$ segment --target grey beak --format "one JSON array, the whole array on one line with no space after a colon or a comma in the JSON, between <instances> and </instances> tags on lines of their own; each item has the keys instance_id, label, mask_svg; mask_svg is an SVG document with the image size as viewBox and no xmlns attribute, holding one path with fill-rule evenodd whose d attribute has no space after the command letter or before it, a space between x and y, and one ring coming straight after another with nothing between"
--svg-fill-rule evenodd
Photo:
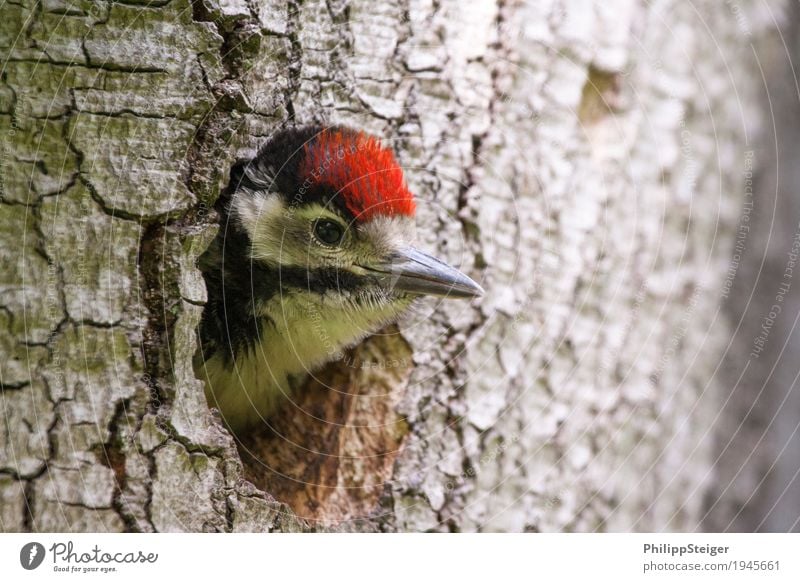
<instances>
[{"instance_id":1,"label":"grey beak","mask_svg":"<svg viewBox=\"0 0 800 582\"><path fill-rule=\"evenodd\" d=\"M484 291L480 285L458 270L428 254L412 247L409 247L395 253L389 261L378 265L364 266L366 270L370 271L384 284L392 289L412 294L442 296L452 298L470 298L483 296Z\"/></svg>"}]
</instances>

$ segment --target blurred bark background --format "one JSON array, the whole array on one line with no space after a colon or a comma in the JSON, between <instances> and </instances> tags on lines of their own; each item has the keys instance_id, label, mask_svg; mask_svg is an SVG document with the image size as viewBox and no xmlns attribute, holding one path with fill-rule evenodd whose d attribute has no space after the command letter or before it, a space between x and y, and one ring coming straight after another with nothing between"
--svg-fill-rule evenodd
<instances>
[{"instance_id":1,"label":"blurred bark background","mask_svg":"<svg viewBox=\"0 0 800 582\"><path fill-rule=\"evenodd\" d=\"M707 497L704 527L714 531L800 531L800 392L797 388L798 375L800 288L796 263L800 249L800 166L797 155L800 139L800 95L796 65L800 56L800 2L789 3L779 34L763 36L755 45L763 79L761 94L762 131L754 146L753 202L747 210L750 221L740 220L735 255L741 264L726 307L734 332L721 372L726 391L716 438L715 467ZM781 309L776 317L770 317L776 304ZM762 337L767 344L759 351Z\"/></svg>"},{"instance_id":2,"label":"blurred bark background","mask_svg":"<svg viewBox=\"0 0 800 582\"><path fill-rule=\"evenodd\" d=\"M761 78L752 43L775 33L770 10L736 2L554 0L550 1L184 0L111 2L23 0L2 5L0 101L2 200L0 207L0 409L0 528L5 531L288 531L317 529L387 531L492 531L695 530L706 515L716 442L724 441L718 415L730 389L716 374L731 333L722 310L758 116L757 95ZM214 204L233 160L250 155L276 128L315 120L348 124L382 136L394 147L420 203L418 223L423 245L479 279L489 293L480 303L422 304L407 320L368 341L314 378L265 433L236 444L211 413L190 365L206 290L194 263L216 231Z\"/></svg>"}]
</instances>

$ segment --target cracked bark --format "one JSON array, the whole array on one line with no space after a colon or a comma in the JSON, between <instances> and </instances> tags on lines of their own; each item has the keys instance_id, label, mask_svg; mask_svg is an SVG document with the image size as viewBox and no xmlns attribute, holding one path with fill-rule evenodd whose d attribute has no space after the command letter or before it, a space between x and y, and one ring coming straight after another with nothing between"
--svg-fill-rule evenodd
<instances>
[{"instance_id":1,"label":"cracked bark","mask_svg":"<svg viewBox=\"0 0 800 582\"><path fill-rule=\"evenodd\" d=\"M117 531L495 530L694 529L703 497L698 487L710 461L704 431L718 398L707 386L725 329L715 316L737 204L735 199L750 104L751 49L721 3L561 2L475 1L466 11L460 2L174 0L158 4L31 1L5 5L0 31L4 62L0 84L2 159L0 328L3 429L0 433L0 530ZM489 296L479 305L424 303L396 329L372 339L313 379L267 433L236 444L210 413L190 363L205 292L194 262L216 232L214 203L234 159L247 156L282 123L344 122L391 140L418 196L421 243L484 282ZM695 6L717 36L700 26Z\"/></svg>"}]
</instances>

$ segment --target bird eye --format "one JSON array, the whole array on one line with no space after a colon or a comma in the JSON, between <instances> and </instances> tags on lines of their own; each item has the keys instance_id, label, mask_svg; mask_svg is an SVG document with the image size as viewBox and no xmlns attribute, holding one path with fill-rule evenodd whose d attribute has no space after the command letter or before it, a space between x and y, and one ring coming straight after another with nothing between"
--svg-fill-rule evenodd
<instances>
[{"instance_id":1,"label":"bird eye","mask_svg":"<svg viewBox=\"0 0 800 582\"><path fill-rule=\"evenodd\" d=\"M320 219L315 222L314 229L314 235L318 240L327 245L337 245L341 240L344 233L342 226L335 221L324 219Z\"/></svg>"}]
</instances>

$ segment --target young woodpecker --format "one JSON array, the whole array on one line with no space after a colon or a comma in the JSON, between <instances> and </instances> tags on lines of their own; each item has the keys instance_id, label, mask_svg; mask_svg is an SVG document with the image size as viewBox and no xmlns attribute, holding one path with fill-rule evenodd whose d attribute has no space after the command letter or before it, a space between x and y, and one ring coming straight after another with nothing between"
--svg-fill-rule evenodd
<instances>
[{"instance_id":1,"label":"young woodpecker","mask_svg":"<svg viewBox=\"0 0 800 582\"><path fill-rule=\"evenodd\" d=\"M195 361L196 372L205 380L209 405L218 408L226 424L237 433L264 421L280 401L309 372L338 356L342 350L398 318L418 295L468 298L483 295L483 289L465 274L413 247L415 202L392 152L373 137L344 127L313 126L281 131L265 144L253 160L237 165L232 172L229 200L220 232L200 261L209 293L200 328L201 353Z\"/></svg>"}]
</instances>

